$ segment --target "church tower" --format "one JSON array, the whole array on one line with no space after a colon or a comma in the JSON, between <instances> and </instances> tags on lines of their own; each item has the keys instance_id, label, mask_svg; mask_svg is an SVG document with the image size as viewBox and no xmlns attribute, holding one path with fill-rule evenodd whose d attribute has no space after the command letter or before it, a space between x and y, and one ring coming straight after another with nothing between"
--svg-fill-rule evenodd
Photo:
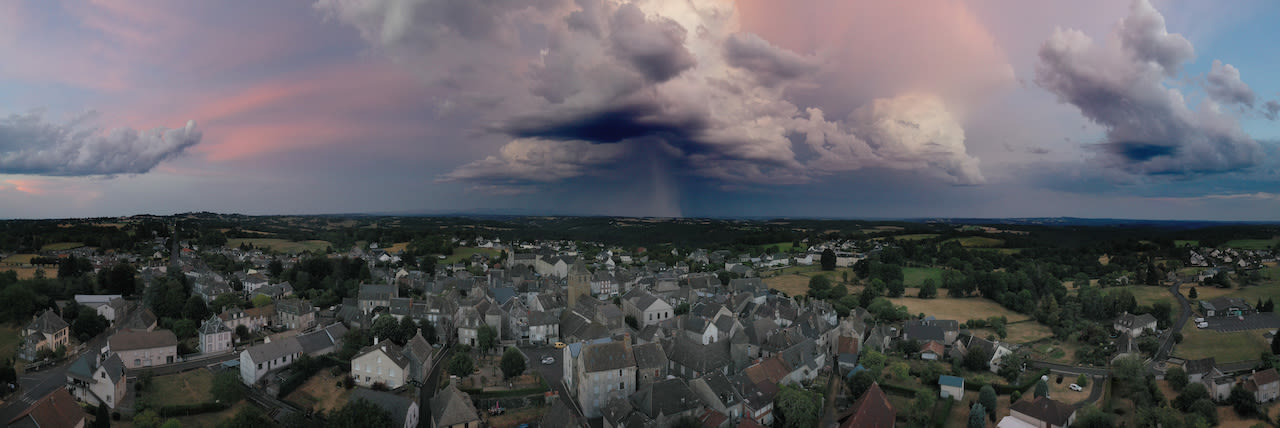
<instances>
[{"instance_id":1,"label":"church tower","mask_svg":"<svg viewBox=\"0 0 1280 428\"><path fill-rule=\"evenodd\" d=\"M591 292L590 279L591 281L591 275L580 257L578 257L568 271L568 309L574 308L578 298L583 295L590 296Z\"/></svg>"}]
</instances>

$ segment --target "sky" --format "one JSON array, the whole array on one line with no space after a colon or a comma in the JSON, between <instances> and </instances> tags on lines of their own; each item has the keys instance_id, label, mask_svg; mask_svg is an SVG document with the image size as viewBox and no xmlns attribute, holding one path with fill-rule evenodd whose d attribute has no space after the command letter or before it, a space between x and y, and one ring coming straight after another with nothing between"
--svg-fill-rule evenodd
<instances>
[{"instance_id":1,"label":"sky","mask_svg":"<svg viewBox=\"0 0 1280 428\"><path fill-rule=\"evenodd\" d=\"M519 0L53 1L0 1L0 218L70 218L204 211L251 214L507 212L529 214L689 217L1059 217L1280 221L1280 56L1274 53L1280 2L1167 0L1040 2L1013 0Z\"/></svg>"}]
</instances>

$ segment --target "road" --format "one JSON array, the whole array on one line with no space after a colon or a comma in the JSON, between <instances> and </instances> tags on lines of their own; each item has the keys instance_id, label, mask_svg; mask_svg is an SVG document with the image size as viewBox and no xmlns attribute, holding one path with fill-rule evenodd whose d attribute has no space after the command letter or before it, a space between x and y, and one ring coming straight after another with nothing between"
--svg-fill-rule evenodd
<instances>
[{"instance_id":1,"label":"road","mask_svg":"<svg viewBox=\"0 0 1280 428\"><path fill-rule=\"evenodd\" d=\"M836 416L838 413L836 406L836 396L842 382L842 378L828 366L827 370L830 375L829 382L825 398L824 411L819 427L824 428L832 427L837 425Z\"/></svg>"},{"instance_id":2,"label":"road","mask_svg":"<svg viewBox=\"0 0 1280 428\"><path fill-rule=\"evenodd\" d=\"M67 369L77 357L69 358L61 365L38 372L20 375L19 378L20 392L6 402L4 407L0 409L0 425L6 424L37 400L65 385Z\"/></svg>"},{"instance_id":3,"label":"road","mask_svg":"<svg viewBox=\"0 0 1280 428\"><path fill-rule=\"evenodd\" d=\"M1028 363L1033 367L1044 368L1056 373L1075 375L1084 374L1093 377L1104 377L1109 375L1109 369L1104 367L1087 367L1073 366L1034 360Z\"/></svg>"},{"instance_id":4,"label":"road","mask_svg":"<svg viewBox=\"0 0 1280 428\"><path fill-rule=\"evenodd\" d=\"M1177 299L1182 309L1178 319L1166 332L1163 336L1160 348L1154 356L1151 363L1152 367L1165 360L1169 355L1174 344L1173 337L1173 332L1180 332L1183 328L1188 320L1193 314L1191 305L1187 298L1180 293L1179 289L1182 284L1181 282L1174 282L1169 288L1169 292Z\"/></svg>"},{"instance_id":5,"label":"road","mask_svg":"<svg viewBox=\"0 0 1280 428\"><path fill-rule=\"evenodd\" d=\"M444 363L452 354L453 347L451 345L443 349L433 364L432 369L425 380L419 391L419 405L420 411L419 422L419 426L431 426L431 415L430 402L434 395L440 383L440 377Z\"/></svg>"}]
</instances>

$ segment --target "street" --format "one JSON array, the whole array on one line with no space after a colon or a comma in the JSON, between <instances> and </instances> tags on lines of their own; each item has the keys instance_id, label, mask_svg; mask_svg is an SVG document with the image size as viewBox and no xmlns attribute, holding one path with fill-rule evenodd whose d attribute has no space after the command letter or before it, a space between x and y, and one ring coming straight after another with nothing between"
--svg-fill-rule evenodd
<instances>
[{"instance_id":1,"label":"street","mask_svg":"<svg viewBox=\"0 0 1280 428\"><path fill-rule=\"evenodd\" d=\"M0 409L0 424L5 424L23 411L35 401L63 386L66 382L66 372L70 365L75 361L78 356L72 356L59 365L39 372L20 375L19 380L20 390L5 403L4 407Z\"/></svg>"},{"instance_id":2,"label":"street","mask_svg":"<svg viewBox=\"0 0 1280 428\"><path fill-rule=\"evenodd\" d=\"M584 416L583 412L567 389L563 380L563 358L564 350L548 346L544 347L523 347L519 349L528 357L528 366L541 374L551 388L560 394L560 398L580 417ZM555 358L554 364L543 364L541 360L547 356Z\"/></svg>"},{"instance_id":3,"label":"street","mask_svg":"<svg viewBox=\"0 0 1280 428\"><path fill-rule=\"evenodd\" d=\"M439 357L435 359L431 371L426 378L419 390L419 403L420 417L419 415L420 426L431 426L431 415L430 402L438 388L440 381L440 375L447 360L452 354L453 347L451 345L443 349Z\"/></svg>"}]
</instances>

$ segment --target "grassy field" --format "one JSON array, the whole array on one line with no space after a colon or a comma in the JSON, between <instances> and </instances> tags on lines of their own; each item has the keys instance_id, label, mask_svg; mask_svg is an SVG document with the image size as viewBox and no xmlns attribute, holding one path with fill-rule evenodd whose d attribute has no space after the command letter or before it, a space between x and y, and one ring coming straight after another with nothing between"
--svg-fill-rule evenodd
<instances>
[{"instance_id":1,"label":"grassy field","mask_svg":"<svg viewBox=\"0 0 1280 428\"><path fill-rule=\"evenodd\" d=\"M47 244L42 246L41 251L54 251L67 250L82 247L84 246L84 243L78 242L62 242L58 243Z\"/></svg>"},{"instance_id":2,"label":"grassy field","mask_svg":"<svg viewBox=\"0 0 1280 428\"><path fill-rule=\"evenodd\" d=\"M43 269L46 278L54 279L57 278L57 268L26 267L7 266L0 266L0 272L11 271L15 271L19 280L32 279L36 277L37 271Z\"/></svg>"},{"instance_id":3,"label":"grassy field","mask_svg":"<svg viewBox=\"0 0 1280 428\"><path fill-rule=\"evenodd\" d=\"M299 388L285 397L286 401L293 403L304 409L308 408L327 411L339 408L346 404L350 395L351 391L336 385L342 378L332 376L326 369L310 378Z\"/></svg>"},{"instance_id":4,"label":"grassy field","mask_svg":"<svg viewBox=\"0 0 1280 428\"><path fill-rule=\"evenodd\" d=\"M1005 316L1010 323L1031 319L1026 315L1017 313L1003 307L993 301L982 298L951 298L941 297L933 299L922 299L911 297L889 299L896 305L904 305L908 307L908 312L912 315L922 313L934 316L939 319L950 320L956 320L962 323L970 319L985 319L992 316Z\"/></svg>"},{"instance_id":5,"label":"grassy field","mask_svg":"<svg viewBox=\"0 0 1280 428\"><path fill-rule=\"evenodd\" d=\"M1054 336L1051 328L1035 321L1029 320L1006 325L1006 329L1007 337L1001 341L1020 344L1033 342ZM995 334L995 331L990 329L973 329L972 331L976 337L981 337L985 338L988 334Z\"/></svg>"},{"instance_id":6,"label":"grassy field","mask_svg":"<svg viewBox=\"0 0 1280 428\"><path fill-rule=\"evenodd\" d=\"M26 264L30 263L33 258L38 257L38 254L15 254L0 260L0 265L15 265Z\"/></svg>"},{"instance_id":7,"label":"grassy field","mask_svg":"<svg viewBox=\"0 0 1280 428\"><path fill-rule=\"evenodd\" d=\"M912 240L910 241L931 239L940 236L939 234L907 234L905 235L899 235L891 237L897 240Z\"/></svg>"},{"instance_id":8,"label":"grassy field","mask_svg":"<svg viewBox=\"0 0 1280 428\"><path fill-rule=\"evenodd\" d=\"M1131 292L1140 305L1150 305L1156 302L1162 301L1167 302L1176 307L1177 305L1174 301L1174 297L1169 293L1167 287L1159 286L1131 285L1132 286L1110 287L1102 289L1103 294L1125 291Z\"/></svg>"},{"instance_id":9,"label":"grassy field","mask_svg":"<svg viewBox=\"0 0 1280 428\"><path fill-rule=\"evenodd\" d=\"M795 296L804 294L808 292L808 284L810 280L809 276L793 274L787 274L763 279L767 287L786 293L789 296Z\"/></svg>"},{"instance_id":10,"label":"grassy field","mask_svg":"<svg viewBox=\"0 0 1280 428\"><path fill-rule=\"evenodd\" d=\"M226 247L237 247L244 243L251 245L256 248L264 248L283 253L300 253L305 251L318 252L323 252L332 245L327 241L318 240L298 241L296 242L283 239L271 238L237 238L228 240Z\"/></svg>"},{"instance_id":11,"label":"grassy field","mask_svg":"<svg viewBox=\"0 0 1280 428\"><path fill-rule=\"evenodd\" d=\"M941 282L942 268L928 268L908 267L903 269L904 283L907 287L918 287L922 285L925 280L931 278L940 286Z\"/></svg>"},{"instance_id":12,"label":"grassy field","mask_svg":"<svg viewBox=\"0 0 1280 428\"><path fill-rule=\"evenodd\" d=\"M15 356L22 342L22 338L19 327L15 325L4 324L0 326L0 360L6 360Z\"/></svg>"},{"instance_id":13,"label":"grassy field","mask_svg":"<svg viewBox=\"0 0 1280 428\"><path fill-rule=\"evenodd\" d=\"M950 239L943 242L958 242L961 246L969 248L989 248L998 247L1004 244L1003 240L995 238L976 236L963 237Z\"/></svg>"},{"instance_id":14,"label":"grassy field","mask_svg":"<svg viewBox=\"0 0 1280 428\"><path fill-rule=\"evenodd\" d=\"M254 406L246 401L242 401L225 410L219 412L209 413L175 418L183 428L213 428L217 427L219 423L233 418L242 408ZM130 428L134 427L132 421L122 420L120 421L112 421L111 426L119 428Z\"/></svg>"},{"instance_id":15,"label":"grassy field","mask_svg":"<svg viewBox=\"0 0 1280 428\"><path fill-rule=\"evenodd\" d=\"M170 405L199 403L212 401L211 388L213 377L212 373L207 370L200 369L174 375L158 376L152 379L152 384L144 393L157 407Z\"/></svg>"},{"instance_id":16,"label":"grassy field","mask_svg":"<svg viewBox=\"0 0 1280 428\"><path fill-rule=\"evenodd\" d=\"M1280 244L1280 237L1274 237L1270 239L1248 239L1232 240L1227 242L1222 246L1226 247L1240 249L1252 249L1256 250L1261 249L1268 249Z\"/></svg>"},{"instance_id":17,"label":"grassy field","mask_svg":"<svg viewBox=\"0 0 1280 428\"><path fill-rule=\"evenodd\" d=\"M451 264L459 262L465 259L469 259L473 254L480 253L487 254L490 258L494 258L500 255L500 251L494 249L488 248L461 247L455 249L453 254L444 259L441 263L446 264Z\"/></svg>"},{"instance_id":18,"label":"grassy field","mask_svg":"<svg viewBox=\"0 0 1280 428\"><path fill-rule=\"evenodd\" d=\"M1207 329L1200 329L1189 323L1182 330L1184 337L1183 341L1175 346L1173 355L1187 359L1198 359L1210 357L1215 357L1218 363L1231 362L1257 359L1262 352L1269 351L1269 343L1261 336L1266 330L1257 330L1228 333L1222 333Z\"/></svg>"},{"instance_id":19,"label":"grassy field","mask_svg":"<svg viewBox=\"0 0 1280 428\"><path fill-rule=\"evenodd\" d=\"M394 254L398 252L407 250L408 242L402 242L400 243L396 243L391 246L386 248L386 252Z\"/></svg>"},{"instance_id":20,"label":"grassy field","mask_svg":"<svg viewBox=\"0 0 1280 428\"><path fill-rule=\"evenodd\" d=\"M1024 249L1020 248L970 248L970 250L979 251L990 251L997 252L1002 254L1011 255L1020 253Z\"/></svg>"}]
</instances>

